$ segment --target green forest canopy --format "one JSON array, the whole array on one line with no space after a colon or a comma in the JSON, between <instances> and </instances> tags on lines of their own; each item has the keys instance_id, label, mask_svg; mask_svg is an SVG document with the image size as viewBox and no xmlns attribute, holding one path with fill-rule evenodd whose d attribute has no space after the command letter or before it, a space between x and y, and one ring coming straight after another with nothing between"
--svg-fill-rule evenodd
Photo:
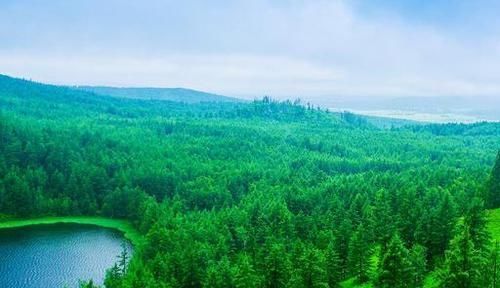
<instances>
[{"instance_id":1,"label":"green forest canopy","mask_svg":"<svg viewBox=\"0 0 500 288\"><path fill-rule=\"evenodd\" d=\"M498 253L486 230L486 217L483 207L498 208L500 123L414 125L385 129L376 128L364 117L349 113L332 113L295 101L276 102L268 98L251 102L202 102L189 104L180 102L116 98L75 89L41 84L0 75L0 213L10 217L85 215L128 219L146 239L127 267L108 270L105 286L109 288L118 287L335 287L344 281L369 283L377 287L421 287L430 273L433 285L451 287L467 282L465 287L486 287L494 282L497 274L491 269ZM462 263L469 255L472 262ZM392 127L389 122L378 127Z\"/></svg>"}]
</instances>

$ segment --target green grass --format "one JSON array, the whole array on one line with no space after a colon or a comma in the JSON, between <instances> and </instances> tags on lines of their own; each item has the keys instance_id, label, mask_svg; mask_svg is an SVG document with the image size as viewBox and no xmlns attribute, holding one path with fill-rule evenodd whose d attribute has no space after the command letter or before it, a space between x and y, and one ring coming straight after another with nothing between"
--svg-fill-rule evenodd
<instances>
[{"instance_id":1,"label":"green grass","mask_svg":"<svg viewBox=\"0 0 500 288\"><path fill-rule=\"evenodd\" d=\"M135 228L131 224L131 223L125 220L113 219L101 217L75 216L67 216L65 217L48 217L24 219L13 219L0 221L0 229L15 228L36 225L43 225L63 223L70 223L92 225L119 230L119 231L123 233L125 238L129 240L135 247L143 243L143 238Z\"/></svg>"},{"instance_id":2,"label":"green grass","mask_svg":"<svg viewBox=\"0 0 500 288\"><path fill-rule=\"evenodd\" d=\"M438 275L437 271L431 271L424 280L424 288L436 288L440 287L440 282L438 279Z\"/></svg>"},{"instance_id":3,"label":"green grass","mask_svg":"<svg viewBox=\"0 0 500 288\"><path fill-rule=\"evenodd\" d=\"M354 277L340 283L340 287L343 288L371 288L373 287L371 283L368 282L366 283L361 284L357 283L357 281L356 277Z\"/></svg>"}]
</instances>

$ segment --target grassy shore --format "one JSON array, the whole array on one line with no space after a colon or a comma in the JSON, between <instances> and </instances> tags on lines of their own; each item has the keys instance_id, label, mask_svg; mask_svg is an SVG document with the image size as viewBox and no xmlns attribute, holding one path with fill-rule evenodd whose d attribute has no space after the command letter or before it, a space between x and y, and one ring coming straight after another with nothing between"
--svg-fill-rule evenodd
<instances>
[{"instance_id":1,"label":"grassy shore","mask_svg":"<svg viewBox=\"0 0 500 288\"><path fill-rule=\"evenodd\" d=\"M23 227L27 226L36 225L66 223L70 223L92 225L119 230L124 234L125 238L129 240L134 246L138 246L143 242L143 238L135 228L131 224L131 223L125 220L113 219L101 217L75 216L66 216L64 217L44 217L40 218L18 219L12 219L4 221L0 221L0 229Z\"/></svg>"}]
</instances>

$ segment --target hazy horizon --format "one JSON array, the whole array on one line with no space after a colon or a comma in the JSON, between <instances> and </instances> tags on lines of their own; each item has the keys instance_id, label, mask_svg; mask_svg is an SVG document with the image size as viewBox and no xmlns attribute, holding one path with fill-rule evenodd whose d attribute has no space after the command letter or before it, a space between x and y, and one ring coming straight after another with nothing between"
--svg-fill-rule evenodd
<instances>
[{"instance_id":1,"label":"hazy horizon","mask_svg":"<svg viewBox=\"0 0 500 288\"><path fill-rule=\"evenodd\" d=\"M270 95L278 99L295 98L327 100L332 97L404 97L408 96L431 97L453 96L472 97L485 96L499 98L500 92L500 42L500 20L495 15L500 3L493 1L434 1L430 3L415 1L269 1L217 1L209 3L202 1L163 1L151 0L138 2L106 1L65 1L9 0L0 2L0 36L8 41L0 42L0 73L53 84L143 87L181 87L246 98Z\"/></svg>"}]
</instances>

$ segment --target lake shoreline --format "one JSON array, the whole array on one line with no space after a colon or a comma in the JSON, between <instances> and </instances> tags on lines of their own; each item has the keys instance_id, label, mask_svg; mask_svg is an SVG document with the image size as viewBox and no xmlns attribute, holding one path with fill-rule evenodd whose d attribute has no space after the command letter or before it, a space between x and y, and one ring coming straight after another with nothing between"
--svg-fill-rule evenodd
<instances>
[{"instance_id":1,"label":"lake shoreline","mask_svg":"<svg viewBox=\"0 0 500 288\"><path fill-rule=\"evenodd\" d=\"M0 229L4 229L17 228L29 226L58 224L65 223L73 224L92 225L117 230L123 233L124 237L131 242L134 247L138 247L144 241L142 235L134 228L130 222L125 220L101 217L93 216L52 216L48 217L31 218L19 219L12 219L0 222Z\"/></svg>"}]
</instances>

